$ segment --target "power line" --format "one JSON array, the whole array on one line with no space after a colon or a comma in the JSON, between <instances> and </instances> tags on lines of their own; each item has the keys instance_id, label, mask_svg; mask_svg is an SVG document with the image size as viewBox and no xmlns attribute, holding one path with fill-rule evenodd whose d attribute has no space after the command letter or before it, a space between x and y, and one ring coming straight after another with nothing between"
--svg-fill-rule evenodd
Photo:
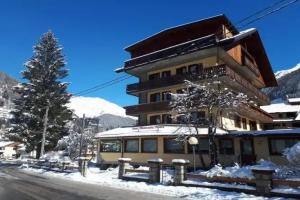
<instances>
[{"instance_id":1,"label":"power line","mask_svg":"<svg viewBox=\"0 0 300 200\"><path fill-rule=\"evenodd\" d=\"M299 1L300 0L294 0L290 1L284 0L280 0L262 9L261 9L238 21L235 26L233 24L227 27L228 31L229 32L225 32L225 34L230 33L234 27L241 28L242 28L265 17L281 10L289 6L290 5L295 3ZM87 89L86 89L73 94L75 95L80 95L87 94L100 90L118 83L133 77L134 76L128 75L125 75L118 77L109 81L99 84ZM222 29L214 35L218 36L222 36L224 34ZM280 7L276 8L275 7L279 5L279 6ZM236 25L241 24L240 27Z\"/></svg>"}]
</instances>

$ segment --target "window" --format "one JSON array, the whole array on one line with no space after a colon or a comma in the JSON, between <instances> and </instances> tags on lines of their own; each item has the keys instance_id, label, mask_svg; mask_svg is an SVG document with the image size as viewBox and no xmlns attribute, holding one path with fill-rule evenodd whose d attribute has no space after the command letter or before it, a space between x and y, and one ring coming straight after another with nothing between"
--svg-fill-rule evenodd
<instances>
[{"instance_id":1,"label":"window","mask_svg":"<svg viewBox=\"0 0 300 200\"><path fill-rule=\"evenodd\" d=\"M247 122L246 118L242 118L242 127L243 129L247 129Z\"/></svg>"},{"instance_id":2,"label":"window","mask_svg":"<svg viewBox=\"0 0 300 200\"><path fill-rule=\"evenodd\" d=\"M197 153L199 152L198 148L199 150L199 146L200 144L200 152L204 154L208 154L209 152L209 139L207 138L201 138L197 141L200 143L196 145L195 146L195 152ZM192 145L188 144L188 153L193 153Z\"/></svg>"},{"instance_id":3,"label":"window","mask_svg":"<svg viewBox=\"0 0 300 200\"><path fill-rule=\"evenodd\" d=\"M195 112L191 112L191 121L196 122L194 123L198 123L205 120L205 111L199 111Z\"/></svg>"},{"instance_id":4,"label":"window","mask_svg":"<svg viewBox=\"0 0 300 200\"><path fill-rule=\"evenodd\" d=\"M291 147L299 141L299 139L269 139L269 146L270 154L273 155L281 155L284 151L286 148L290 148Z\"/></svg>"},{"instance_id":5,"label":"window","mask_svg":"<svg viewBox=\"0 0 300 200\"><path fill-rule=\"evenodd\" d=\"M178 94L183 94L184 93L184 89L177 89L176 92Z\"/></svg>"},{"instance_id":6,"label":"window","mask_svg":"<svg viewBox=\"0 0 300 200\"><path fill-rule=\"evenodd\" d=\"M153 93L155 94L151 94L150 97L150 102L156 102L160 101L160 93Z\"/></svg>"},{"instance_id":7,"label":"window","mask_svg":"<svg viewBox=\"0 0 300 200\"><path fill-rule=\"evenodd\" d=\"M101 140L100 143L100 152L120 152L121 148L121 144L120 140Z\"/></svg>"},{"instance_id":8,"label":"window","mask_svg":"<svg viewBox=\"0 0 300 200\"><path fill-rule=\"evenodd\" d=\"M181 75L183 75L187 73L187 69L185 65L184 67L177 68L176 70L176 74Z\"/></svg>"},{"instance_id":9,"label":"window","mask_svg":"<svg viewBox=\"0 0 300 200\"><path fill-rule=\"evenodd\" d=\"M289 112L287 113L286 114L287 118L295 118L296 117L296 113L294 112Z\"/></svg>"},{"instance_id":10,"label":"window","mask_svg":"<svg viewBox=\"0 0 300 200\"><path fill-rule=\"evenodd\" d=\"M163 114L162 117L162 124L171 124L172 123L172 119L170 114Z\"/></svg>"},{"instance_id":11,"label":"window","mask_svg":"<svg viewBox=\"0 0 300 200\"><path fill-rule=\"evenodd\" d=\"M280 118L284 118L282 113L279 113L278 116Z\"/></svg>"},{"instance_id":12,"label":"window","mask_svg":"<svg viewBox=\"0 0 300 200\"><path fill-rule=\"evenodd\" d=\"M153 115L155 116L150 116L150 125L160 124L161 122L160 115Z\"/></svg>"},{"instance_id":13,"label":"window","mask_svg":"<svg viewBox=\"0 0 300 200\"><path fill-rule=\"evenodd\" d=\"M162 78L169 77L171 76L171 71L163 71L162 74Z\"/></svg>"},{"instance_id":14,"label":"window","mask_svg":"<svg viewBox=\"0 0 300 200\"><path fill-rule=\"evenodd\" d=\"M162 101L167 101L171 100L171 92L169 91L164 91L166 92L162 92Z\"/></svg>"},{"instance_id":15,"label":"window","mask_svg":"<svg viewBox=\"0 0 300 200\"><path fill-rule=\"evenodd\" d=\"M250 130L257 130L257 123L254 121L249 121Z\"/></svg>"},{"instance_id":16,"label":"window","mask_svg":"<svg viewBox=\"0 0 300 200\"><path fill-rule=\"evenodd\" d=\"M150 75L149 75L148 79L151 80L155 80L160 79L160 73L155 73Z\"/></svg>"},{"instance_id":17,"label":"window","mask_svg":"<svg viewBox=\"0 0 300 200\"><path fill-rule=\"evenodd\" d=\"M165 138L164 141L164 153L184 153L184 146L183 142L179 141L176 141L173 137L172 139L170 138Z\"/></svg>"},{"instance_id":18,"label":"window","mask_svg":"<svg viewBox=\"0 0 300 200\"><path fill-rule=\"evenodd\" d=\"M220 139L219 142L219 150L220 154L230 155L234 154L234 147L233 140L231 139Z\"/></svg>"},{"instance_id":19,"label":"window","mask_svg":"<svg viewBox=\"0 0 300 200\"><path fill-rule=\"evenodd\" d=\"M241 117L237 115L235 115L234 119L234 123L235 127L240 128L241 128Z\"/></svg>"},{"instance_id":20,"label":"window","mask_svg":"<svg viewBox=\"0 0 300 200\"><path fill-rule=\"evenodd\" d=\"M126 140L125 141L125 147L124 151L127 152L139 152L139 139L128 139Z\"/></svg>"},{"instance_id":21,"label":"window","mask_svg":"<svg viewBox=\"0 0 300 200\"><path fill-rule=\"evenodd\" d=\"M145 153L156 153L157 151L157 139L142 139L142 152Z\"/></svg>"},{"instance_id":22,"label":"window","mask_svg":"<svg viewBox=\"0 0 300 200\"><path fill-rule=\"evenodd\" d=\"M202 64L192 64L194 65L189 65L188 68L190 74L199 74L199 73L202 68Z\"/></svg>"}]
</instances>

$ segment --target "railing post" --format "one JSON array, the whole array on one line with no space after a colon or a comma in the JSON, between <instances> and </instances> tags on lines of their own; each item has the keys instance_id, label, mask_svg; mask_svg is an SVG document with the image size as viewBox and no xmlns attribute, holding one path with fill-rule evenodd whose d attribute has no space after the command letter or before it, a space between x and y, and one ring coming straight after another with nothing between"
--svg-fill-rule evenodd
<instances>
[{"instance_id":1,"label":"railing post","mask_svg":"<svg viewBox=\"0 0 300 200\"><path fill-rule=\"evenodd\" d=\"M120 179L122 179L125 174L125 170L127 166L128 166L131 161L131 158L119 158L118 161L119 168L118 177Z\"/></svg>"},{"instance_id":2,"label":"railing post","mask_svg":"<svg viewBox=\"0 0 300 200\"><path fill-rule=\"evenodd\" d=\"M258 169L252 169L252 173L253 173L255 178L256 190L258 194L263 195L270 194L270 193L272 189L272 181L273 173L276 171L272 169L262 169L256 168Z\"/></svg>"},{"instance_id":3,"label":"railing post","mask_svg":"<svg viewBox=\"0 0 300 200\"><path fill-rule=\"evenodd\" d=\"M150 159L146 162L148 162L149 170L149 182L152 183L159 183L160 181L161 169L161 165L163 162L163 160L159 158L157 159Z\"/></svg>"},{"instance_id":4,"label":"railing post","mask_svg":"<svg viewBox=\"0 0 300 200\"><path fill-rule=\"evenodd\" d=\"M178 159L173 159L172 162L173 166L174 164L175 170L174 185L181 185L184 180L186 180L186 170L187 166L190 162L188 160Z\"/></svg>"},{"instance_id":5,"label":"railing post","mask_svg":"<svg viewBox=\"0 0 300 200\"><path fill-rule=\"evenodd\" d=\"M85 177L86 177L87 172L88 160L90 160L86 157L80 157L79 160L79 170L82 176Z\"/></svg>"}]
</instances>

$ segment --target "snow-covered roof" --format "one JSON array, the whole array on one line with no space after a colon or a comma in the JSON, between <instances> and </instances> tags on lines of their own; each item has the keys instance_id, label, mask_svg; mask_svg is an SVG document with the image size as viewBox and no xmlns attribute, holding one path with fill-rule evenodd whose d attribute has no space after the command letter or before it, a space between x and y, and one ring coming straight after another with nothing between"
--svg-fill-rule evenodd
<instances>
[{"instance_id":1,"label":"snow-covered roof","mask_svg":"<svg viewBox=\"0 0 300 200\"><path fill-rule=\"evenodd\" d=\"M237 41L246 37L258 31L254 28L251 28L244 30L237 34L232 36L232 37L225 38L219 41L225 41L230 40L234 39L232 40Z\"/></svg>"},{"instance_id":2,"label":"snow-covered roof","mask_svg":"<svg viewBox=\"0 0 300 200\"><path fill-rule=\"evenodd\" d=\"M292 118L285 118L283 119L273 119L273 122L291 122L295 120Z\"/></svg>"},{"instance_id":3,"label":"snow-covered roof","mask_svg":"<svg viewBox=\"0 0 300 200\"><path fill-rule=\"evenodd\" d=\"M300 98L288 98L288 102L291 103L299 103L300 102ZM300 64L299 65L300 67Z\"/></svg>"},{"instance_id":4,"label":"snow-covered roof","mask_svg":"<svg viewBox=\"0 0 300 200\"><path fill-rule=\"evenodd\" d=\"M279 135L297 135L299 134L300 136L300 128L296 128L292 129L281 129L265 130L247 131L232 131L231 133L232 135L241 136L246 136L250 135L255 136Z\"/></svg>"},{"instance_id":5,"label":"snow-covered roof","mask_svg":"<svg viewBox=\"0 0 300 200\"><path fill-rule=\"evenodd\" d=\"M194 128L185 127L173 125L158 125L156 126L146 126L134 127L116 128L108 131L102 132L96 134L95 138L104 138L125 137L130 137L149 136L162 136L177 135L181 134L190 135L196 134L196 132ZM201 135L207 135L208 133L208 128L198 128L198 133ZM216 133L220 135L227 134L228 132L221 129L217 129Z\"/></svg>"},{"instance_id":6,"label":"snow-covered roof","mask_svg":"<svg viewBox=\"0 0 300 200\"><path fill-rule=\"evenodd\" d=\"M295 119L297 122L299 120L300 122L300 111L299 111Z\"/></svg>"},{"instance_id":7,"label":"snow-covered roof","mask_svg":"<svg viewBox=\"0 0 300 200\"><path fill-rule=\"evenodd\" d=\"M276 104L272 104L265 106L261 106L260 108L269 113L279 113L283 112L281 113L292 112L296 112L300 111L300 105L292 105L284 103L274 103Z\"/></svg>"},{"instance_id":8,"label":"snow-covered roof","mask_svg":"<svg viewBox=\"0 0 300 200\"><path fill-rule=\"evenodd\" d=\"M4 147L12 144L15 142L9 141L0 141L0 147Z\"/></svg>"}]
</instances>

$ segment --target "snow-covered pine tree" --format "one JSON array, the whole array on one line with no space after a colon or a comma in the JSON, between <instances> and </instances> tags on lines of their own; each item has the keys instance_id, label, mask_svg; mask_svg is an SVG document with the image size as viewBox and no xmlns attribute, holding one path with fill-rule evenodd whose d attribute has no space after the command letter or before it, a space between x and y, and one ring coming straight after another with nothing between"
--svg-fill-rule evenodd
<instances>
[{"instance_id":1,"label":"snow-covered pine tree","mask_svg":"<svg viewBox=\"0 0 300 200\"><path fill-rule=\"evenodd\" d=\"M226 129L226 127L222 127L222 125L219 120L221 115L226 111L229 113L234 112L238 109L239 106L248 106L253 102L245 94L234 91L229 88L225 87L223 83L217 80L217 75L214 79L210 78L207 82L197 83L186 80L185 83L185 90L180 94L171 94L171 100L170 104L172 111L179 120L179 122L185 126L195 128L196 133L196 137L199 137L198 128L203 127L208 127L209 148L210 162L210 166L212 167L218 163L217 152L215 140L216 129L219 128ZM192 114L200 109L203 109L207 111L208 114L203 118L199 118ZM206 167L200 150L199 152L199 156L202 166ZM199 144L199 150L200 148L200 142Z\"/></svg>"},{"instance_id":2,"label":"snow-covered pine tree","mask_svg":"<svg viewBox=\"0 0 300 200\"><path fill-rule=\"evenodd\" d=\"M15 100L15 108L12 113L13 117L12 121L13 127L8 134L11 139L21 141L25 143L28 151L37 150L37 157L39 157L40 153L44 119L47 106L49 106L48 123L46 134L45 150L51 150L56 146L59 139L68 134L68 130L65 125L72 117L71 112L65 104L68 103L71 96L67 91L68 83L61 82L68 74L68 70L65 69L65 62L61 47L59 46L58 42L53 33L50 31L43 35L34 47L34 56L25 63L25 69L22 73L23 78L27 80L15 87L16 92L20 94L19 98Z\"/></svg>"}]
</instances>

